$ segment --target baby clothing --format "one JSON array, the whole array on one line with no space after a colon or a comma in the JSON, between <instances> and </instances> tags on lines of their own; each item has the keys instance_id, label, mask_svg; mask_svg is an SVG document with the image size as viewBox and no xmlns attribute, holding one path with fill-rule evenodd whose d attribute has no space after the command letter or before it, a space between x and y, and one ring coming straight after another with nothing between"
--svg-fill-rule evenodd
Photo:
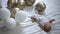
<instances>
[{"instance_id":1,"label":"baby clothing","mask_svg":"<svg viewBox=\"0 0 60 34\"><path fill-rule=\"evenodd\" d=\"M49 20L48 19L47 17L43 15L36 14L32 16L36 16L34 17L41 23L45 23Z\"/></svg>"}]
</instances>

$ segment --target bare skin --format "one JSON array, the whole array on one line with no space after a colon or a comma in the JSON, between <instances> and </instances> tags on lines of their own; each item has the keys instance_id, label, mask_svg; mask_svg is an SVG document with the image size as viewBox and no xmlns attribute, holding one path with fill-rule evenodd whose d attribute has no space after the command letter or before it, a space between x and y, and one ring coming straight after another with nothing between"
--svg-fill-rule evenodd
<instances>
[{"instance_id":1,"label":"bare skin","mask_svg":"<svg viewBox=\"0 0 60 34\"><path fill-rule=\"evenodd\" d=\"M51 30L52 26L51 25L54 20L55 22L55 19L52 19L48 20L48 22L42 24L37 20L35 16L32 16L31 18L33 23L34 22L39 23L38 24L38 26L46 32L49 32ZM38 11L38 14L43 15L42 12L44 11L40 10L42 11ZM39 22L37 22L37 21L38 21Z\"/></svg>"},{"instance_id":2,"label":"bare skin","mask_svg":"<svg viewBox=\"0 0 60 34\"><path fill-rule=\"evenodd\" d=\"M52 26L53 25L51 25L53 21L54 21L56 20L52 19L47 22L43 24L42 24L38 22L40 28L44 30L45 32L49 32L51 30Z\"/></svg>"},{"instance_id":3,"label":"bare skin","mask_svg":"<svg viewBox=\"0 0 60 34\"><path fill-rule=\"evenodd\" d=\"M32 16L31 18L33 23L34 22L37 20L35 16Z\"/></svg>"},{"instance_id":4,"label":"bare skin","mask_svg":"<svg viewBox=\"0 0 60 34\"><path fill-rule=\"evenodd\" d=\"M51 29L51 25L53 21L54 21L56 20L52 19L47 22L42 24L39 22L37 22L39 27L45 31L45 32L49 32ZM36 22L38 20L33 16L32 15L31 19Z\"/></svg>"}]
</instances>

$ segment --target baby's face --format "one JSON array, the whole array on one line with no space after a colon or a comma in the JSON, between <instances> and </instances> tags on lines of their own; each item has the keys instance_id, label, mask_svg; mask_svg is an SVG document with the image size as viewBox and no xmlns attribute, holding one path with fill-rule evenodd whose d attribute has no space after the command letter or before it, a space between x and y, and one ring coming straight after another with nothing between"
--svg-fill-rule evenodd
<instances>
[{"instance_id":1,"label":"baby's face","mask_svg":"<svg viewBox=\"0 0 60 34\"><path fill-rule=\"evenodd\" d=\"M38 10L37 13L41 15L45 12L42 10Z\"/></svg>"}]
</instances>

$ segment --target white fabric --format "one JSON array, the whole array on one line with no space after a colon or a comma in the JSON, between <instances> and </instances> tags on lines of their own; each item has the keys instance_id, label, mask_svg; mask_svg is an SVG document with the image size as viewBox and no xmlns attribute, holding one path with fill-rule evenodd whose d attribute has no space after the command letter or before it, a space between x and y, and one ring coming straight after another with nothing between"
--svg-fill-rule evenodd
<instances>
[{"instance_id":1,"label":"white fabric","mask_svg":"<svg viewBox=\"0 0 60 34\"><path fill-rule=\"evenodd\" d=\"M4 25L4 21L2 20L0 20L0 27L1 29Z\"/></svg>"},{"instance_id":2,"label":"white fabric","mask_svg":"<svg viewBox=\"0 0 60 34\"><path fill-rule=\"evenodd\" d=\"M48 7L46 8L46 13L49 17L52 17L50 16L50 12L54 13L56 11L57 12L57 11L60 11L60 0L36 0L36 3L34 5L37 4L38 2L45 2L46 5ZM35 26L36 24L35 25L33 23L29 23L30 22L22 23L23 26L24 28L23 29L25 29L23 30L24 31L24 34L43 34L43 31L39 30L39 28L37 26ZM49 32L48 34L60 34L60 21L58 22L58 20L60 20L60 19L58 19L58 16L57 17L55 16L55 17L57 20L56 20L57 22L56 23L54 23L53 29L51 30L51 32ZM21 34L21 32L22 30L20 29L21 27L20 26L16 28L15 30L10 30L10 31L4 32L2 30L0 30L0 34ZM3 7L6 7L7 5L6 5L6 0L0 0L0 1ZM32 15L35 10L32 10L33 8L29 8L30 10L27 10L30 11L31 10L31 11L33 11L32 14ZM25 12L27 9L25 9ZM53 10L54 12L52 12ZM30 14L31 14L31 13ZM58 13L57 13L58 14ZM60 16L60 15L59 16ZM60 18L60 17L59 17ZM27 19L28 20L28 19ZM56 28L56 29L55 29ZM38 30L37 29L38 29ZM41 33L40 33L41 32ZM45 33L44 34L45 34Z\"/></svg>"},{"instance_id":3,"label":"white fabric","mask_svg":"<svg viewBox=\"0 0 60 34\"><path fill-rule=\"evenodd\" d=\"M36 14L32 16L35 16L37 20L38 20L42 23L44 23L48 22L49 19L43 15Z\"/></svg>"},{"instance_id":4,"label":"white fabric","mask_svg":"<svg viewBox=\"0 0 60 34\"><path fill-rule=\"evenodd\" d=\"M42 29L38 27L38 24L34 23L33 24L30 18L27 18L25 22L22 24L26 27L24 27L24 32L27 34L48 34L42 30Z\"/></svg>"}]
</instances>

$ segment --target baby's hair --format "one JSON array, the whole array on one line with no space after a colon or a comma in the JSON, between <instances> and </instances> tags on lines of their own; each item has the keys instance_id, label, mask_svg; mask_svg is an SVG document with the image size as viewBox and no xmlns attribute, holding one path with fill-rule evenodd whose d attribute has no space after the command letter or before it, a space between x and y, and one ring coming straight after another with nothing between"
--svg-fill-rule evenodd
<instances>
[{"instance_id":1,"label":"baby's hair","mask_svg":"<svg viewBox=\"0 0 60 34\"><path fill-rule=\"evenodd\" d=\"M46 8L46 4L44 2L40 2L36 4L36 8L34 9L39 10L45 10Z\"/></svg>"}]
</instances>

